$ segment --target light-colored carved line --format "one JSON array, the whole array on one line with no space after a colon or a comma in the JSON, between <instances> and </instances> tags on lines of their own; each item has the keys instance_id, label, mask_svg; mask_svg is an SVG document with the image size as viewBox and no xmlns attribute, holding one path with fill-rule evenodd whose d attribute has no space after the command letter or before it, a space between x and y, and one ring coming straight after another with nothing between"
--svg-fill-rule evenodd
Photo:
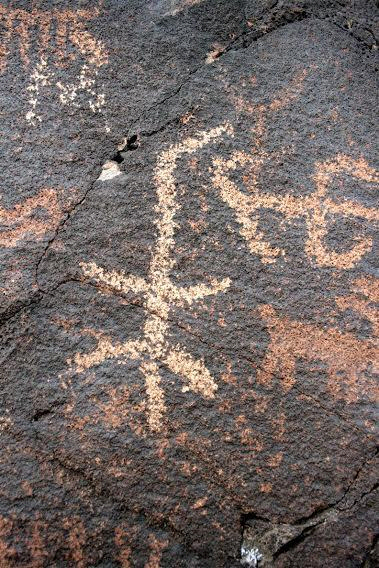
<instances>
[{"instance_id":1,"label":"light-colored carved line","mask_svg":"<svg viewBox=\"0 0 379 568\"><path fill-rule=\"evenodd\" d=\"M190 390L197 392L207 398L213 398L218 387L205 365L203 361L194 359L193 357L179 346L169 348L169 349L163 360L172 372L185 378L188 382L188 387L183 387L183 392Z\"/></svg>"},{"instance_id":2,"label":"light-colored carved line","mask_svg":"<svg viewBox=\"0 0 379 568\"><path fill-rule=\"evenodd\" d=\"M83 354L77 353L72 360L75 365L74 372L79 374L95 366L102 364L105 360L118 358L123 356L132 360L139 359L143 353L147 351L147 347L146 342L137 340L135 341L131 340L124 343L114 344L109 338L99 337L96 349L88 354Z\"/></svg>"},{"instance_id":3,"label":"light-colored carved line","mask_svg":"<svg viewBox=\"0 0 379 568\"><path fill-rule=\"evenodd\" d=\"M254 174L247 187L251 194L246 194L239 190L234 182L229 179L227 173L236 169L238 162L242 165L249 163L254 166L253 172L257 170L256 158L237 151L227 160L219 158L213 159L213 182L220 192L221 197L235 212L238 223L241 225L240 232L247 242L251 252L258 255L264 263L271 263L285 251L273 247L264 239L264 235L258 231L259 209L272 209L280 212L288 219L305 216L308 238L305 244L305 251L311 259L315 258L320 266L334 266L341 269L351 269L372 247L372 238L362 239L349 251L342 253L327 250L323 243L328 231L327 215L342 215L348 217L360 217L370 221L379 221L379 212L375 209L365 207L358 203L345 199L338 203L326 197L327 186L331 176L346 173L366 182L373 183L379 181L378 173L367 164L364 159L356 160L338 154L336 158L316 165L316 190L311 196L299 197L290 195L280 196L272 195L258 191Z\"/></svg>"},{"instance_id":4,"label":"light-colored carved line","mask_svg":"<svg viewBox=\"0 0 379 568\"><path fill-rule=\"evenodd\" d=\"M226 278L220 281L216 280L211 281L210 285L201 284L193 286L187 288L183 287L179 288L171 285L171 298L177 305L182 304L191 305L193 302L211 295L215 295L226 290L230 286L231 282L230 278Z\"/></svg>"},{"instance_id":5,"label":"light-colored carved line","mask_svg":"<svg viewBox=\"0 0 379 568\"><path fill-rule=\"evenodd\" d=\"M328 213L343 214L347 216L360 217L374 221L379 221L379 212L356 203L346 200L339 204L334 203L330 200L323 201L331 176L347 173L360 180L370 183L379 183L379 174L363 159L355 160L339 153L334 159L320 163L316 163L316 172L314 178L316 185L315 200L312 213L307 216L308 239L305 245L305 250L310 258L315 258L319 266L333 266L337 268L346 270L352 268L365 254L371 250L373 242L372 238L357 238L358 242L348 251L339 253L327 249L323 242L328 232L326 217Z\"/></svg>"},{"instance_id":6,"label":"light-colored carved line","mask_svg":"<svg viewBox=\"0 0 379 568\"><path fill-rule=\"evenodd\" d=\"M140 369L144 376L145 377L146 391L148 399L148 422L149 426L152 431L159 431L161 427L163 415L165 414L166 410L164 399L164 394L160 386L161 379L160 378L158 366L155 361L145 361L140 365Z\"/></svg>"},{"instance_id":7,"label":"light-colored carved line","mask_svg":"<svg viewBox=\"0 0 379 568\"><path fill-rule=\"evenodd\" d=\"M101 283L111 287L115 290L120 292L127 293L131 291L137 294L142 293L147 293L149 287L144 279L133 275L126 276L123 272L111 271L107 271L97 265L93 262L88 263L83 262L79 263L84 275L98 283Z\"/></svg>"}]
</instances>

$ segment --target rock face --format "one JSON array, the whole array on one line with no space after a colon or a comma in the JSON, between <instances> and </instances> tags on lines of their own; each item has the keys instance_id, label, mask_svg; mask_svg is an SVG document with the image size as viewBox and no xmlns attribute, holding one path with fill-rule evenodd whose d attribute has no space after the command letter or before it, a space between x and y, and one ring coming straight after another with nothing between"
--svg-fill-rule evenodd
<instances>
[{"instance_id":1,"label":"rock face","mask_svg":"<svg viewBox=\"0 0 379 568\"><path fill-rule=\"evenodd\" d=\"M67 2L48 0L37 2L1 2L2 200L0 206L1 370L0 567L207 568L260 567L368 567L377 565L376 456L375 410L378 366L377 189L379 170L376 160L375 2L199 0L151 0Z\"/></svg>"}]
</instances>

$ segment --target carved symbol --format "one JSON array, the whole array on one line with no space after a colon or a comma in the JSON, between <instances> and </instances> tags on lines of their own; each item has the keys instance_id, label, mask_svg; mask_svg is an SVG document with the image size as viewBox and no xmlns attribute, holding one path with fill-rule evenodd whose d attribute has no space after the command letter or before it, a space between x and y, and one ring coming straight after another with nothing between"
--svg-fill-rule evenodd
<instances>
[{"instance_id":1,"label":"carved symbol","mask_svg":"<svg viewBox=\"0 0 379 568\"><path fill-rule=\"evenodd\" d=\"M227 160L219 158L214 159L214 173L213 180L223 200L236 211L237 220L241 226L240 233L246 240L252 253L261 257L263 263L272 263L281 255L285 254L284 250L273 248L258 229L260 208L277 210L288 220L305 216L308 238L304 247L309 258L321 266L333 266L340 269L350 269L372 248L372 239L361 239L350 251L338 253L327 249L323 241L327 234L327 216L331 214L335 216L339 215L356 218L364 218L371 221L379 221L379 211L365 207L356 202L345 199L338 203L327 197L327 186L332 176L346 172L358 179L369 183L379 182L379 174L370 167L365 160L355 160L339 154L334 159L316 164L316 173L314 177L317 190L309 197L296 197L290 194L280 196L259 191L256 176L253 175L248 186L250 195L244 193L237 188L236 184L229 179L228 173L234 171L238 164L244 166L249 163L256 175L261 163L261 159L241 152L236 152Z\"/></svg>"},{"instance_id":2,"label":"carved symbol","mask_svg":"<svg viewBox=\"0 0 379 568\"><path fill-rule=\"evenodd\" d=\"M94 38L86 28L88 21L98 16L102 2L98 2L98 7L91 10L58 10L44 11L34 9L30 12L22 9L6 8L0 4L0 22L4 28L3 43L0 49L0 72L5 70L10 51L9 45L13 37L18 36L20 57L26 67L30 66L31 41L30 37L33 30L38 30L37 37L39 60L33 67L27 89L28 95L29 110L26 114L26 119L30 124L34 125L41 121L41 117L36 113L40 88L54 85L58 90L60 102L64 104L71 104L78 106L79 93L84 92L88 99L88 104L93 112L100 112L105 103L104 93L97 92L96 83L99 68L108 62L108 55L103 42ZM74 81L65 83L61 80L53 81L56 73L49 67L50 61L55 68L63 68L78 58L78 54L84 61L79 74Z\"/></svg>"},{"instance_id":3,"label":"carved symbol","mask_svg":"<svg viewBox=\"0 0 379 568\"><path fill-rule=\"evenodd\" d=\"M375 365L379 358L379 351L377 342L368 340L360 340L352 333L348 332L344 333L335 328L322 329L314 325L291 320L286 317L280 317L270 305L264 305L259 308L259 313L266 323L270 338L270 344L260 369L257 374L257 381L263 384L269 385L275 375L279 376L282 380L285 390L289 390L295 383L295 373L296 361L301 358L311 361L320 361L326 365L329 376L329 389L338 398L344 399L348 402L354 402L358 400L360 394L375 398L379 392L375 381L368 381L364 388L363 376L370 366L370 361ZM347 304L377 325L378 317L378 311L371 303L372 298L365 298L367 285L361 281L357 281L357 287L358 295L339 298L336 302L341 309L346 309Z\"/></svg>"},{"instance_id":4,"label":"carved symbol","mask_svg":"<svg viewBox=\"0 0 379 568\"><path fill-rule=\"evenodd\" d=\"M360 180L370 183L379 183L379 173L371 168L364 159L355 160L340 154L329 160L315 164L315 173L314 178L316 190L311 196L299 197L289 194L283 196L262 192L259 187L259 178L264 162L275 160L282 155L285 151L270 153L264 150L264 141L267 135L267 115L280 110L295 100L303 88L308 72L303 70L296 74L287 87L278 92L276 98L266 105L253 105L245 101L238 95L234 99L236 109L255 116L256 120L253 130L253 146L251 155L244 152L234 152L229 159L214 158L213 181L223 200L236 212L237 221L240 225L240 233L247 241L250 251L260 257L263 263L272 263L285 254L284 250L272 246L259 229L260 209L269 209L277 211L290 221L304 216L308 235L305 245L305 251L310 260L321 266L331 266L341 269L350 269L372 248L372 239L359 238L350 251L340 253L328 250L324 242L328 232L328 217L343 216L351 218L362 218L372 221L379 221L379 214L377 210L363 206L356 202L345 199L337 203L327 196L327 187L333 177L346 173ZM250 175L243 178L249 193L241 192L229 176L238 166L249 167Z\"/></svg>"},{"instance_id":5,"label":"carved symbol","mask_svg":"<svg viewBox=\"0 0 379 568\"><path fill-rule=\"evenodd\" d=\"M222 133L230 131L228 126L220 126L207 132L203 132L196 138L189 138L163 152L158 159L154 176L157 191L158 203L156 207L158 236L151 262L147 279L114 271L109 272L93 263L81 263L83 274L88 278L99 284L103 284L116 291L143 295L145 299L144 305L148 315L144 327L143 337L138 340L131 340L124 343L113 343L99 334L97 348L89 354L76 354L69 372L79 374L109 359L117 359L121 362L127 359L140 360L139 368L145 378L148 401L148 422L151 430L160 431L162 424L162 418L166 410L163 391L160 385L159 362L175 373L185 379L187 384L182 391L190 390L208 398L213 398L217 385L202 360L196 360L179 345L171 345L166 339L169 324L168 319L171 307L180 306L189 306L199 299L225 291L231 285L228 277L220 281L212 280L210 285L201 284L186 288L175 285L170 278L170 272L175 262L172 256L175 244L174 235L176 224L174 219L180 208L177 200L176 185L174 174L178 157L183 154L192 154L219 137Z\"/></svg>"},{"instance_id":6,"label":"carved symbol","mask_svg":"<svg viewBox=\"0 0 379 568\"><path fill-rule=\"evenodd\" d=\"M54 229L57 225L60 219L62 210L59 204L55 190L46 188L40 191L38 195L29 198L17 205L11 210L0 207L0 246L5 247L15 247L20 240L29 236L33 235L35 240L41 240L48 231ZM37 211L42 209L47 212L49 216L47 220L36 215Z\"/></svg>"}]
</instances>

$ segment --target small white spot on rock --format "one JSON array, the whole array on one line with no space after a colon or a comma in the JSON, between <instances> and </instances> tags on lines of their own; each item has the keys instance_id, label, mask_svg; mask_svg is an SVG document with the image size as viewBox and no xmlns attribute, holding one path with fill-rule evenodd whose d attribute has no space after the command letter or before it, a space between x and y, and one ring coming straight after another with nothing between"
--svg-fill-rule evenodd
<instances>
[{"instance_id":1,"label":"small white spot on rock","mask_svg":"<svg viewBox=\"0 0 379 568\"><path fill-rule=\"evenodd\" d=\"M259 551L257 548L245 548L243 545L241 548L241 558L240 562L243 566L247 566L249 568L256 568L258 567L258 563L261 559L262 561L263 556Z\"/></svg>"},{"instance_id":2,"label":"small white spot on rock","mask_svg":"<svg viewBox=\"0 0 379 568\"><path fill-rule=\"evenodd\" d=\"M102 167L102 171L98 179L98 180L103 181L109 180L121 174L118 163L112 160L110 160L105 163Z\"/></svg>"}]
</instances>

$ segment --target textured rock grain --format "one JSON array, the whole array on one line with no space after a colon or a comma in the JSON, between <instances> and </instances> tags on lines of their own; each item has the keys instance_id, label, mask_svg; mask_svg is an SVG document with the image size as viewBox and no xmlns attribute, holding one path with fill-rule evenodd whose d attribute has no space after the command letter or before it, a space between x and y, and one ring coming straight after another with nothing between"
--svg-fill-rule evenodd
<instances>
[{"instance_id":1,"label":"textured rock grain","mask_svg":"<svg viewBox=\"0 0 379 568\"><path fill-rule=\"evenodd\" d=\"M378 393L378 183L375 68L377 15L374 2L199 0L68 1L0 2L1 35L0 76L3 154L0 213L1 364L0 379L0 567L232 568L241 565L241 545L252 567L374 567L377 556L376 404Z\"/></svg>"}]
</instances>

